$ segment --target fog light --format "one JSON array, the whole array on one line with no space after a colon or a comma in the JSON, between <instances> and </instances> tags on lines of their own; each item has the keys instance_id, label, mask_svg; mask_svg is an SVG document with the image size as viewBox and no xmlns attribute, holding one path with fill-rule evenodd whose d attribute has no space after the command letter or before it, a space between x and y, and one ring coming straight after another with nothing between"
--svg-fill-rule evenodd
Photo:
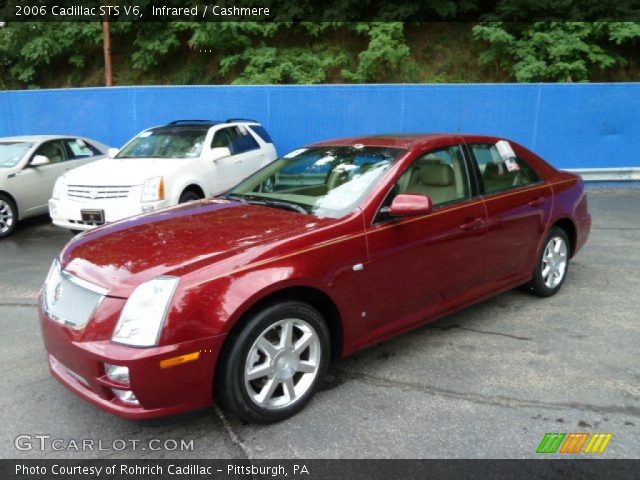
<instances>
[{"instance_id":1,"label":"fog light","mask_svg":"<svg viewBox=\"0 0 640 480\"><path fill-rule=\"evenodd\" d=\"M107 378L114 382L122 384L127 386L130 385L130 378L129 371L128 367L115 365L105 364L105 370Z\"/></svg>"},{"instance_id":2,"label":"fog light","mask_svg":"<svg viewBox=\"0 0 640 480\"><path fill-rule=\"evenodd\" d=\"M135 404L139 404L139 403L135 395L132 391L126 390L112 389L112 391L117 398L121 401L126 403Z\"/></svg>"}]
</instances>

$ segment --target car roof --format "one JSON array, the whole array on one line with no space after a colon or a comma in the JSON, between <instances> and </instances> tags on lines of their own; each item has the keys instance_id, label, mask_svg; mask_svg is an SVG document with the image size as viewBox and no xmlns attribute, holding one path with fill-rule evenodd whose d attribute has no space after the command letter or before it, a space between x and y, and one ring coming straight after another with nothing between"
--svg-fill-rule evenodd
<instances>
[{"instance_id":1,"label":"car roof","mask_svg":"<svg viewBox=\"0 0 640 480\"><path fill-rule=\"evenodd\" d=\"M85 138L87 137L68 135L24 135L22 136L16 136L4 137L0 138L0 142L7 141L30 142L37 142L55 139L76 138Z\"/></svg>"},{"instance_id":2,"label":"car roof","mask_svg":"<svg viewBox=\"0 0 640 480\"><path fill-rule=\"evenodd\" d=\"M423 134L398 134L376 135L356 137L352 137L330 140L314 143L310 146L350 146L357 145L391 147L405 148L408 149L422 144L426 142L446 138L453 136L458 136L464 139L472 139L475 141L482 139L488 141L497 141L501 138L468 134L450 133L425 133Z\"/></svg>"},{"instance_id":3,"label":"car roof","mask_svg":"<svg viewBox=\"0 0 640 480\"><path fill-rule=\"evenodd\" d=\"M208 128L218 125L227 124L252 124L259 125L259 122L250 119L238 118L231 118L226 120L193 120L189 119L185 120L176 120L160 126L154 127L152 129L169 128L191 128L195 127Z\"/></svg>"}]
</instances>

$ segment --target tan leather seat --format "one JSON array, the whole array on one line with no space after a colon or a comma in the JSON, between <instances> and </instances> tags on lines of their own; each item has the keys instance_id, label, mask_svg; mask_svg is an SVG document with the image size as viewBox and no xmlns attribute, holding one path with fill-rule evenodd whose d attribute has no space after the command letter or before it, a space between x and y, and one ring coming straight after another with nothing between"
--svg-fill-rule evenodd
<instances>
[{"instance_id":1,"label":"tan leather seat","mask_svg":"<svg viewBox=\"0 0 640 480\"><path fill-rule=\"evenodd\" d=\"M515 180L516 172L512 172L508 171L504 163L488 162L485 168L483 176L485 188L486 192L500 191L501 190L507 189L513 186Z\"/></svg>"},{"instance_id":2,"label":"tan leather seat","mask_svg":"<svg viewBox=\"0 0 640 480\"><path fill-rule=\"evenodd\" d=\"M427 160L415 169L406 192L427 195L431 198L434 204L444 203L455 199L459 197L455 187L455 177L453 168L449 165L439 161Z\"/></svg>"}]
</instances>

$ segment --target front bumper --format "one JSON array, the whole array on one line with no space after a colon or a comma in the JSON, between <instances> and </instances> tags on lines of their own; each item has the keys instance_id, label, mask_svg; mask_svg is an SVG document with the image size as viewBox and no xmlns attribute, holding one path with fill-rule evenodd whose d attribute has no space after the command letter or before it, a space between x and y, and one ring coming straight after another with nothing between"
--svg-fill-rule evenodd
<instances>
[{"instance_id":1,"label":"front bumper","mask_svg":"<svg viewBox=\"0 0 640 480\"><path fill-rule=\"evenodd\" d=\"M131 199L113 200L90 200L82 201L66 199L54 200L56 199L49 199L49 212L53 223L60 227L72 230L81 230L85 231L95 228L100 225L83 221L81 211L84 210L104 210L104 223L111 223L126 218L160 209L171 205L168 200L163 200L155 202L140 203Z\"/></svg>"},{"instance_id":2,"label":"front bumper","mask_svg":"<svg viewBox=\"0 0 640 480\"><path fill-rule=\"evenodd\" d=\"M179 344L149 348L135 348L122 345L107 340L93 341L77 341L78 332L55 322L47 316L41 305L40 312L41 325L51 373L67 388L85 400L110 413L129 419L147 419L168 416L209 407L213 400L213 384L216 360L225 336L210 337ZM130 373L130 387L115 383L105 376L105 364L128 366ZM200 351L198 360L161 369L159 361L188 354ZM112 392L112 388L133 391L140 404L133 404L121 401Z\"/></svg>"}]
</instances>

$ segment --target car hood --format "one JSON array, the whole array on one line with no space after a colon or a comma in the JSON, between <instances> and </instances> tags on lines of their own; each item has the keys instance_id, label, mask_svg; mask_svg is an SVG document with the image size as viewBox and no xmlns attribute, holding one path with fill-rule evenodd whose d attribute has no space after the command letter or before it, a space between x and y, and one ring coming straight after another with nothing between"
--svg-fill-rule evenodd
<instances>
[{"instance_id":1,"label":"car hood","mask_svg":"<svg viewBox=\"0 0 640 480\"><path fill-rule=\"evenodd\" d=\"M62 253L62 264L66 271L94 284L109 290L112 297L127 297L137 285L161 275L182 275L196 269L213 265L221 275L226 275L236 268L268 252L269 247L280 240L315 230L337 221L289 211L219 199L196 202L142 215L101 227L77 237L69 243Z\"/></svg>"},{"instance_id":2,"label":"car hood","mask_svg":"<svg viewBox=\"0 0 640 480\"><path fill-rule=\"evenodd\" d=\"M105 158L73 169L64 175L65 183L70 185L87 186L129 186L140 185L150 178L161 176L170 176L180 169L188 169L193 162L199 159L164 159L151 158L117 159Z\"/></svg>"}]
</instances>

